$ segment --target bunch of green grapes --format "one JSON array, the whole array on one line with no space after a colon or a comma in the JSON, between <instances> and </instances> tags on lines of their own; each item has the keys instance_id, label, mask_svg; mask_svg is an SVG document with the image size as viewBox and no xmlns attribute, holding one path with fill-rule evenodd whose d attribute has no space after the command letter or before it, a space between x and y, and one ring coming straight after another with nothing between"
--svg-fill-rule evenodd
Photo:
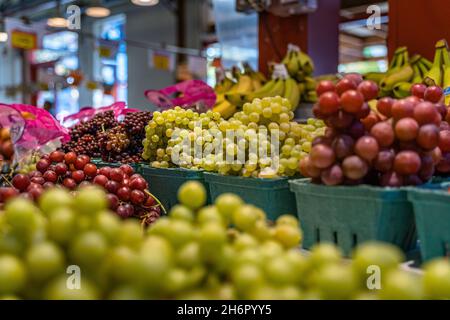
<instances>
[{"instance_id":1,"label":"bunch of green grapes","mask_svg":"<svg viewBox=\"0 0 450 320\"><path fill-rule=\"evenodd\" d=\"M215 125L215 121L220 120L220 114L210 111L205 113L199 114L189 109L188 110L178 107L173 109L154 113L153 118L148 124L146 128L146 137L143 141L144 151L142 155L144 159L149 161L155 167L159 167L166 168L174 165L171 160L171 148L175 145L174 141L170 142L175 133L179 136L180 130L184 129L183 134L184 137L186 132L192 132L196 125L207 128L211 125Z\"/></svg>"},{"instance_id":2,"label":"bunch of green grapes","mask_svg":"<svg viewBox=\"0 0 450 320\"><path fill-rule=\"evenodd\" d=\"M294 114L289 100L281 97L275 97L273 98L256 99L251 103L246 103L243 107L243 111L235 114L233 118L239 120L250 128L259 129L266 129L271 133L278 135L280 143L278 152L279 156L279 165L276 174L282 176L292 176L298 173L298 165L300 160L309 154L312 147L312 142L316 137L324 135L326 127L322 120L314 119L308 119L307 124L300 124L294 120ZM257 175L270 176L271 172L264 169L264 161L261 166L262 171ZM245 171L242 175L246 175Z\"/></svg>"},{"instance_id":3,"label":"bunch of green grapes","mask_svg":"<svg viewBox=\"0 0 450 320\"><path fill-rule=\"evenodd\" d=\"M344 261L338 248L326 243L315 246L307 256L299 250L302 234L297 219L289 215L280 216L275 223L268 222L265 213L257 207L246 204L236 195L224 194L217 198L215 204L205 207L207 195L203 185L197 182L187 182L178 192L180 204L172 208L168 216L160 219L147 230L142 229L137 221L120 219L107 209L107 199L103 191L94 187L81 188L75 195L63 189L49 189L42 196L37 207L26 198L16 198L9 201L0 216L0 299L236 299L423 299L450 299L450 263L445 260L437 260L425 265L423 277L398 269L404 255L395 246L378 243L367 243L357 248L351 261ZM368 290L368 266L379 266L381 284L377 290Z\"/></svg>"},{"instance_id":4,"label":"bunch of green grapes","mask_svg":"<svg viewBox=\"0 0 450 320\"><path fill-rule=\"evenodd\" d=\"M184 128L176 128L170 132L172 136L167 142L167 149L160 148L156 151L157 161L152 164L161 167L169 165L165 160L175 154L179 155L176 165L187 168L211 171L226 175L238 175L246 177L261 177L270 178L278 176L292 176L297 174L299 160L306 156L311 149L311 142L315 137L323 135L325 130L325 125L322 120L309 119L307 124L300 124L293 120L294 116L289 100L279 97L273 98L255 99L252 103L246 103L243 107L243 111L238 112L228 120L221 119L217 115L200 126ZM188 140L188 149L182 143ZM227 135L231 131L233 135Z\"/></svg>"}]
</instances>

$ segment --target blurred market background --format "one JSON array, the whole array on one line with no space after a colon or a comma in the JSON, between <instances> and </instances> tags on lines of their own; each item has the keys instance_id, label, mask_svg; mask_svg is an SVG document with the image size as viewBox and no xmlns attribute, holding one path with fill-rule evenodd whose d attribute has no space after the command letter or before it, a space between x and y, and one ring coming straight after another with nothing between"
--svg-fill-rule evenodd
<instances>
[{"instance_id":1,"label":"blurred market background","mask_svg":"<svg viewBox=\"0 0 450 320\"><path fill-rule=\"evenodd\" d=\"M257 69L259 60L258 37L267 31L280 32L265 28L267 23L277 23L268 17L259 18L255 10L236 11L236 0L120 0L86 1L2 0L0 5L0 100L4 103L21 102L48 108L60 119L84 106L99 107L123 100L133 107L148 110L153 108L143 94L145 90L162 88L181 80L193 78L204 80L214 86L216 76L215 69L219 66L229 67L245 60ZM313 22L317 26L310 26L311 32L321 34L309 48L330 47L330 57L325 49L317 56L312 55L318 66L316 73L385 71L387 67L387 39L388 2L371 1L337 0L333 1L317 1L305 1L306 5L318 10L311 15L327 15L333 17L331 21ZM367 6L376 2L381 8L381 30L369 30L366 26ZM64 24L70 19L69 11L71 5L77 5L81 10L80 30L72 30ZM282 54L278 42L267 45L273 48L262 54ZM337 22L336 39L327 31L336 27ZM270 39L276 39L276 34L270 34Z\"/></svg>"}]
</instances>

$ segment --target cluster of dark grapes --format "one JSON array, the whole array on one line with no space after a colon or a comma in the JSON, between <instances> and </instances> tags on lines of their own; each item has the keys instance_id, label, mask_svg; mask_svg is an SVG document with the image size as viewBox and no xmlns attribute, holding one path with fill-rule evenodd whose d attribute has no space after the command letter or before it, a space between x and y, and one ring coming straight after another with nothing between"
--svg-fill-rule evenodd
<instances>
[{"instance_id":1,"label":"cluster of dark grapes","mask_svg":"<svg viewBox=\"0 0 450 320\"><path fill-rule=\"evenodd\" d=\"M145 128L148 123L152 118L152 113L150 112L139 112L135 113L131 113L127 114L123 123L128 133L132 135L140 135L142 136L145 132Z\"/></svg>"},{"instance_id":2,"label":"cluster of dark grapes","mask_svg":"<svg viewBox=\"0 0 450 320\"><path fill-rule=\"evenodd\" d=\"M123 218L138 217L147 225L155 221L161 215L161 208L157 201L148 191L148 184L142 176L135 173L133 168L125 164L118 168L103 167L99 168L94 164L90 162L90 157L86 155L78 155L73 152L54 151L50 154L42 156L35 166L37 170L26 174L16 174L11 181L11 187L0 188L0 204L20 194L24 197L36 202L44 191L57 185L61 185L70 190L74 190L94 184L103 187L107 193L110 208Z\"/></svg>"},{"instance_id":3,"label":"cluster of dark grapes","mask_svg":"<svg viewBox=\"0 0 450 320\"><path fill-rule=\"evenodd\" d=\"M379 92L376 84L370 81L363 81L361 77L353 75L345 77L335 85L329 81L322 81L316 89L320 99L313 111L317 117L324 120L328 127L325 136L315 140L309 156L300 161L300 171L306 176L313 178L313 182L329 185L339 185L343 184L354 185L364 183L393 187L408 185L420 185L430 180L437 170L450 169L443 154L450 150L450 132L441 126L447 115L447 108L439 103L443 98L443 91L438 87L429 87L419 84L414 85L410 97L398 100L386 97L377 101L377 113L368 108L368 101L377 97Z\"/></svg>"},{"instance_id":4,"label":"cluster of dark grapes","mask_svg":"<svg viewBox=\"0 0 450 320\"><path fill-rule=\"evenodd\" d=\"M121 154L127 149L130 144L130 140L128 135L123 124L118 125L118 126L111 129L100 135L100 139L99 142L101 150L107 153L114 153Z\"/></svg>"},{"instance_id":5,"label":"cluster of dark grapes","mask_svg":"<svg viewBox=\"0 0 450 320\"><path fill-rule=\"evenodd\" d=\"M62 148L66 152L72 151L79 154L85 154L95 158L100 158L105 162L136 163L142 161L141 155L143 151L142 141L145 137L145 127L152 117L152 112L144 112L130 113L126 115L124 120L120 123L114 119L114 115L111 111L96 115L93 119L76 125L71 131L71 141Z\"/></svg>"},{"instance_id":6,"label":"cluster of dark grapes","mask_svg":"<svg viewBox=\"0 0 450 320\"><path fill-rule=\"evenodd\" d=\"M110 129L116 127L119 123L115 120L113 111L109 111L95 115L91 120L85 122L81 122L72 128L70 132L71 140L63 146L63 149L66 153L71 151L80 154L88 155L96 158L101 156L101 152L99 142L98 142L101 135L102 135Z\"/></svg>"}]
</instances>

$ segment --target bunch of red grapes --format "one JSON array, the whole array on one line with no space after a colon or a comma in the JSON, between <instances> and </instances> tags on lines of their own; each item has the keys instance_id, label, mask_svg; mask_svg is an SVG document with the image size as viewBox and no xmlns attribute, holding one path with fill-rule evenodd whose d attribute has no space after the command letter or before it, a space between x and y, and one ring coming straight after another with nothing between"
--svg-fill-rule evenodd
<instances>
[{"instance_id":1,"label":"bunch of red grapes","mask_svg":"<svg viewBox=\"0 0 450 320\"><path fill-rule=\"evenodd\" d=\"M142 161L141 155L143 150L142 141L145 137L145 127L152 117L152 112L146 112L128 113L122 122L116 121L112 111L102 113L98 114L91 120L76 125L71 131L71 141L62 147L65 152L74 152L78 154L85 154L94 158L100 158L104 161L110 162L135 163Z\"/></svg>"},{"instance_id":2,"label":"bunch of red grapes","mask_svg":"<svg viewBox=\"0 0 450 320\"><path fill-rule=\"evenodd\" d=\"M90 120L83 122L81 122L73 127L70 131L71 140L63 146L64 152L74 152L78 154L82 154L97 158L101 157L99 141L99 136L108 130L118 125L118 123L115 119L113 111L107 111L96 115Z\"/></svg>"},{"instance_id":3,"label":"bunch of red grapes","mask_svg":"<svg viewBox=\"0 0 450 320\"><path fill-rule=\"evenodd\" d=\"M407 185L420 185L431 179L438 166L445 170L447 165L443 164L443 153L447 154L450 149L450 131L444 128L449 124L441 124L447 116L447 108L439 103L442 99L442 90L437 87L428 87L419 84L412 87L412 97L398 100L387 97L380 99L377 103L378 112L372 111L367 103L379 95L378 85L371 81L365 81L358 75L353 74L345 77L335 85L330 81L322 81L316 89L320 100L314 107L315 116L325 121L328 127L325 136L314 139L311 154L300 161L300 170L303 175L312 178L313 182L329 185L347 185L368 184L395 187Z\"/></svg>"},{"instance_id":4,"label":"bunch of red grapes","mask_svg":"<svg viewBox=\"0 0 450 320\"><path fill-rule=\"evenodd\" d=\"M15 175L11 182L12 186L7 188L0 188L0 202L4 202L8 199L20 195L36 201L45 190L59 185L74 191L78 188L94 184L102 187L107 192L110 208L123 218L138 217L142 219L145 224L151 224L161 215L161 209L155 198L148 191L148 184L142 176L135 173L133 168L128 165L123 165L118 168L103 167L99 168L94 164L90 162L90 157L86 155L78 155L72 152L55 151L42 157L36 165L37 170L26 175L22 174Z\"/></svg>"},{"instance_id":5,"label":"bunch of red grapes","mask_svg":"<svg viewBox=\"0 0 450 320\"><path fill-rule=\"evenodd\" d=\"M123 122L100 135L99 138L100 152L102 160L107 162L114 161L125 163L136 163L142 161L141 155L143 151L142 141L145 137L145 127L152 118L152 112L138 112L136 113L128 113Z\"/></svg>"}]
</instances>

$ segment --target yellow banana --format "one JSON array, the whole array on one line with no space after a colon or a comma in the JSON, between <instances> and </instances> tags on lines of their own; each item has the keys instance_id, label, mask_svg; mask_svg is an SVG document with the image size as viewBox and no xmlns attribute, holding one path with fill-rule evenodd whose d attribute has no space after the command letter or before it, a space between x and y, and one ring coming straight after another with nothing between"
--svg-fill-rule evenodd
<instances>
[{"instance_id":1,"label":"yellow banana","mask_svg":"<svg viewBox=\"0 0 450 320\"><path fill-rule=\"evenodd\" d=\"M393 69L398 66L398 60L402 52L401 53L402 48L397 48L394 53L394 55L391 61L390 62L388 70L389 69Z\"/></svg>"},{"instance_id":2,"label":"yellow banana","mask_svg":"<svg viewBox=\"0 0 450 320\"><path fill-rule=\"evenodd\" d=\"M301 51L298 52L298 57L301 67L301 69L306 73L304 74L311 75L314 71L314 64L310 56L305 53Z\"/></svg>"},{"instance_id":3,"label":"yellow banana","mask_svg":"<svg viewBox=\"0 0 450 320\"><path fill-rule=\"evenodd\" d=\"M423 76L418 65L419 62L422 57L420 55L416 54L411 58L410 63L413 69L414 73L414 75L411 81L413 83L421 83L423 80Z\"/></svg>"},{"instance_id":4,"label":"yellow banana","mask_svg":"<svg viewBox=\"0 0 450 320\"><path fill-rule=\"evenodd\" d=\"M422 83L423 79L423 77L422 72L421 72L419 67L418 64L415 64L412 66L414 71L414 76L411 82L414 84L418 83Z\"/></svg>"},{"instance_id":5,"label":"yellow banana","mask_svg":"<svg viewBox=\"0 0 450 320\"><path fill-rule=\"evenodd\" d=\"M225 100L220 104L213 108L213 111L216 112L220 113L223 118L226 119L230 118L237 110L237 109L236 105L231 104L230 102Z\"/></svg>"},{"instance_id":6,"label":"yellow banana","mask_svg":"<svg viewBox=\"0 0 450 320\"><path fill-rule=\"evenodd\" d=\"M407 63L407 60L409 55L407 52L407 48L405 47L400 47L398 48L397 48L394 54L394 56L390 64L387 73L386 71L386 76L389 76L396 73L397 72Z\"/></svg>"},{"instance_id":7,"label":"yellow banana","mask_svg":"<svg viewBox=\"0 0 450 320\"><path fill-rule=\"evenodd\" d=\"M416 65L418 69L419 69L422 76L422 80L424 76L429 72L431 68L429 68L424 64L420 61L416 64Z\"/></svg>"},{"instance_id":8,"label":"yellow banana","mask_svg":"<svg viewBox=\"0 0 450 320\"><path fill-rule=\"evenodd\" d=\"M301 67L297 51L290 51L289 55L289 59L287 64L286 65L289 75L293 76L297 74Z\"/></svg>"},{"instance_id":9,"label":"yellow banana","mask_svg":"<svg viewBox=\"0 0 450 320\"><path fill-rule=\"evenodd\" d=\"M298 106L300 101L300 93L299 88L297 83L294 79L290 78L289 78L284 82L285 87L285 91L283 96L290 101L291 105L291 109L293 110L297 109Z\"/></svg>"},{"instance_id":10,"label":"yellow banana","mask_svg":"<svg viewBox=\"0 0 450 320\"><path fill-rule=\"evenodd\" d=\"M435 55L432 67L424 77L424 83L429 86L437 85L438 86L442 86L443 76L443 71L442 67L443 63L443 50L447 50L446 43L445 41L441 40L436 43L436 48Z\"/></svg>"},{"instance_id":11,"label":"yellow banana","mask_svg":"<svg viewBox=\"0 0 450 320\"><path fill-rule=\"evenodd\" d=\"M262 74L255 72L248 62L244 62L243 64L244 70L244 74L249 76L251 78L252 82L252 87L253 91L260 89L262 87L262 83L266 81L263 80Z\"/></svg>"},{"instance_id":12,"label":"yellow banana","mask_svg":"<svg viewBox=\"0 0 450 320\"><path fill-rule=\"evenodd\" d=\"M433 63L424 57L423 56L420 60L421 63L425 65L428 69L432 69L431 68L433 64Z\"/></svg>"},{"instance_id":13,"label":"yellow banana","mask_svg":"<svg viewBox=\"0 0 450 320\"><path fill-rule=\"evenodd\" d=\"M305 83L301 82L303 83L298 83L298 86L300 95L301 95L306 92L306 87Z\"/></svg>"},{"instance_id":14,"label":"yellow banana","mask_svg":"<svg viewBox=\"0 0 450 320\"><path fill-rule=\"evenodd\" d=\"M396 98L400 99L405 98L411 95L410 93L412 85L411 83L407 82L400 82L395 85L393 89L394 95Z\"/></svg>"},{"instance_id":15,"label":"yellow banana","mask_svg":"<svg viewBox=\"0 0 450 320\"><path fill-rule=\"evenodd\" d=\"M266 83L267 81L267 79L263 73L259 72L255 72L254 74L255 78L259 80L261 84Z\"/></svg>"},{"instance_id":16,"label":"yellow banana","mask_svg":"<svg viewBox=\"0 0 450 320\"><path fill-rule=\"evenodd\" d=\"M407 64L400 69L396 72L384 78L380 83L380 88L385 91L392 91L395 85L396 84L402 82L408 82L412 79L414 75L414 71L410 64Z\"/></svg>"},{"instance_id":17,"label":"yellow banana","mask_svg":"<svg viewBox=\"0 0 450 320\"><path fill-rule=\"evenodd\" d=\"M373 81L377 83L378 84L380 83L382 79L386 76L386 73L382 72L370 72L365 74L364 75L364 79Z\"/></svg>"},{"instance_id":18,"label":"yellow banana","mask_svg":"<svg viewBox=\"0 0 450 320\"><path fill-rule=\"evenodd\" d=\"M223 93L216 93L216 105L222 103L224 100L225 102L225 94Z\"/></svg>"},{"instance_id":19,"label":"yellow banana","mask_svg":"<svg viewBox=\"0 0 450 320\"><path fill-rule=\"evenodd\" d=\"M245 94L246 94L253 91L253 86L251 77L247 75L242 75L239 77L239 81L235 88L227 93L225 95L226 100L235 105L240 106L245 102L244 100Z\"/></svg>"},{"instance_id":20,"label":"yellow banana","mask_svg":"<svg viewBox=\"0 0 450 320\"><path fill-rule=\"evenodd\" d=\"M252 86L252 80L250 76L246 75L241 75L239 79L238 86L236 90L239 93L243 93L254 90L253 89Z\"/></svg>"},{"instance_id":21,"label":"yellow banana","mask_svg":"<svg viewBox=\"0 0 450 320\"><path fill-rule=\"evenodd\" d=\"M443 61L444 65L443 78L443 87L445 98L445 104L448 105L450 104L450 58L449 53L447 47L442 50Z\"/></svg>"},{"instance_id":22,"label":"yellow banana","mask_svg":"<svg viewBox=\"0 0 450 320\"><path fill-rule=\"evenodd\" d=\"M304 98L305 102L312 103L314 103L318 101L318 97L316 91L309 91L304 94Z\"/></svg>"},{"instance_id":23,"label":"yellow banana","mask_svg":"<svg viewBox=\"0 0 450 320\"><path fill-rule=\"evenodd\" d=\"M280 79L276 79L270 81L259 90L250 93L245 96L245 101L251 102L252 101L256 98L273 97L278 96L282 96L284 93L284 81Z\"/></svg>"},{"instance_id":24,"label":"yellow banana","mask_svg":"<svg viewBox=\"0 0 450 320\"><path fill-rule=\"evenodd\" d=\"M225 93L225 92L230 90L235 83L230 79L227 77L224 78L224 79L216 84L215 88L214 88L216 93Z\"/></svg>"},{"instance_id":25,"label":"yellow banana","mask_svg":"<svg viewBox=\"0 0 450 320\"><path fill-rule=\"evenodd\" d=\"M304 81L306 86L306 90L311 91L316 89L317 84L315 79L310 77L305 77Z\"/></svg>"},{"instance_id":26,"label":"yellow banana","mask_svg":"<svg viewBox=\"0 0 450 320\"><path fill-rule=\"evenodd\" d=\"M293 78L298 82L303 82L305 79L305 75L304 71L299 70L294 76L293 74Z\"/></svg>"},{"instance_id":27,"label":"yellow banana","mask_svg":"<svg viewBox=\"0 0 450 320\"><path fill-rule=\"evenodd\" d=\"M260 83L259 79L257 79L253 77L252 78L252 84L253 90L259 90L262 86L261 81Z\"/></svg>"}]
</instances>

